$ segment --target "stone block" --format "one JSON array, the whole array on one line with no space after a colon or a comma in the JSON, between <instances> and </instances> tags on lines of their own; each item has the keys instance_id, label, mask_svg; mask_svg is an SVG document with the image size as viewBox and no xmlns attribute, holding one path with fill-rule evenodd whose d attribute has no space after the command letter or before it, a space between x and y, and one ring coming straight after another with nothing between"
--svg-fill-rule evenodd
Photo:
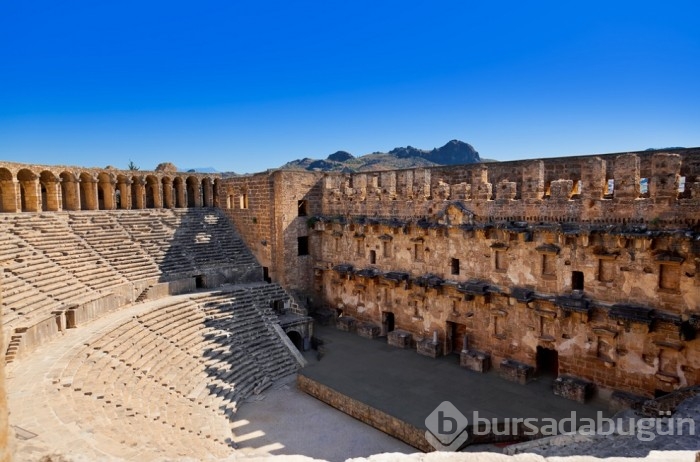
<instances>
[{"instance_id":1,"label":"stone block","mask_svg":"<svg viewBox=\"0 0 700 462\"><path fill-rule=\"evenodd\" d=\"M550 199L557 201L564 201L569 200L573 186L573 181L571 180L560 179L551 182L550 187Z\"/></svg>"},{"instance_id":2,"label":"stone block","mask_svg":"<svg viewBox=\"0 0 700 462\"><path fill-rule=\"evenodd\" d=\"M438 342L435 342L431 339L427 339L417 342L417 350L418 354L435 358L442 355L442 344Z\"/></svg>"},{"instance_id":3,"label":"stone block","mask_svg":"<svg viewBox=\"0 0 700 462\"><path fill-rule=\"evenodd\" d=\"M553 393L558 396L582 403L584 403L593 395L594 389L594 384L585 380L568 376L561 376L554 380L553 389Z\"/></svg>"},{"instance_id":4,"label":"stone block","mask_svg":"<svg viewBox=\"0 0 700 462\"><path fill-rule=\"evenodd\" d=\"M617 390L612 393L609 404L609 408L611 411L616 412L626 409L640 410L645 402L648 398L627 392Z\"/></svg>"},{"instance_id":5,"label":"stone block","mask_svg":"<svg viewBox=\"0 0 700 462\"><path fill-rule=\"evenodd\" d=\"M476 350L463 350L460 354L460 366L470 370L483 373L491 369L491 358L489 354Z\"/></svg>"},{"instance_id":6,"label":"stone block","mask_svg":"<svg viewBox=\"0 0 700 462\"><path fill-rule=\"evenodd\" d=\"M336 315L330 310L327 309L323 310L318 310L312 314L314 321L319 325L324 326L328 326L332 324Z\"/></svg>"},{"instance_id":7,"label":"stone block","mask_svg":"<svg viewBox=\"0 0 700 462\"><path fill-rule=\"evenodd\" d=\"M348 316L342 316L337 319L336 328L342 331L351 332L355 330L356 324L356 319L352 317Z\"/></svg>"},{"instance_id":8,"label":"stone block","mask_svg":"<svg viewBox=\"0 0 700 462\"><path fill-rule=\"evenodd\" d=\"M381 331L380 327L374 324L364 322L366 323L358 323L356 326L356 332L359 336L367 338L372 339L379 337Z\"/></svg>"},{"instance_id":9,"label":"stone block","mask_svg":"<svg viewBox=\"0 0 700 462\"><path fill-rule=\"evenodd\" d=\"M388 333L387 340L388 345L400 348L406 349L411 348L412 342L412 334L409 332L401 330L395 330Z\"/></svg>"},{"instance_id":10,"label":"stone block","mask_svg":"<svg viewBox=\"0 0 700 462\"><path fill-rule=\"evenodd\" d=\"M500 364L500 374L504 379L524 385L530 381L534 374L534 368L526 364L510 359L503 359Z\"/></svg>"}]
</instances>

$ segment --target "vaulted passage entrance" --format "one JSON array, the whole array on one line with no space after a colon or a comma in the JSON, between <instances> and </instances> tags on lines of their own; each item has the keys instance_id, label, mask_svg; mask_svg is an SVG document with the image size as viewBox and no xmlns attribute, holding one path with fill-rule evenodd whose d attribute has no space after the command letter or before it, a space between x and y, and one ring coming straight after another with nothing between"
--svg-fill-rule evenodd
<instances>
[{"instance_id":1,"label":"vaulted passage entrance","mask_svg":"<svg viewBox=\"0 0 700 462\"><path fill-rule=\"evenodd\" d=\"M287 335L294 345L299 351L303 351L303 341L302 337L298 332L294 331L288 331Z\"/></svg>"}]
</instances>

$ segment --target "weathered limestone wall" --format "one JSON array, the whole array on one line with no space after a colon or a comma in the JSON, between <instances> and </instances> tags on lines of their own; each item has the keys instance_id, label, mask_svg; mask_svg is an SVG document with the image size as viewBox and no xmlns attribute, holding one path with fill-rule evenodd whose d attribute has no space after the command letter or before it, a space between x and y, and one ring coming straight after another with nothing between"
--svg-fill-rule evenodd
<instances>
[{"instance_id":1,"label":"weathered limestone wall","mask_svg":"<svg viewBox=\"0 0 700 462\"><path fill-rule=\"evenodd\" d=\"M233 223L247 246L253 253L260 264L269 271L269 276L277 279L277 271L279 267L276 263L276 256L273 252L273 237L275 233L273 182L273 176L269 173L261 173L255 175L226 179L222 184L222 189L220 206L227 216Z\"/></svg>"},{"instance_id":2,"label":"weathered limestone wall","mask_svg":"<svg viewBox=\"0 0 700 462\"><path fill-rule=\"evenodd\" d=\"M393 328L411 332L414 344L429 341L437 331L441 354L461 351L465 346L497 368L507 359L533 368L584 379L607 389L619 389L647 396L700 382L700 246L700 150L690 149L666 153L648 152L352 174L327 174L323 180L322 215L315 220L312 238L319 251L315 266L314 287L326 306L362 322L378 325L382 334Z\"/></svg>"},{"instance_id":3,"label":"weathered limestone wall","mask_svg":"<svg viewBox=\"0 0 700 462\"><path fill-rule=\"evenodd\" d=\"M222 182L223 195L226 199L225 213L236 226L247 245L253 252L260 263L268 269L269 278L296 292L307 292L310 287L310 280L316 249L309 242L306 253L300 251L300 238L308 238L311 233L308 219L321 213L322 192L320 184L322 174L288 171L275 171L240 177L229 178Z\"/></svg>"}]
</instances>

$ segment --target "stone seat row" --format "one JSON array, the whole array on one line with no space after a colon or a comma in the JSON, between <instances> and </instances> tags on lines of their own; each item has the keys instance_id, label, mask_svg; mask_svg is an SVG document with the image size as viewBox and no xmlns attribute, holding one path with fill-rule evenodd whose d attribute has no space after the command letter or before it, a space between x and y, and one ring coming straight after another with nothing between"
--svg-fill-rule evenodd
<instances>
[{"instance_id":1,"label":"stone seat row","mask_svg":"<svg viewBox=\"0 0 700 462\"><path fill-rule=\"evenodd\" d=\"M210 454L219 455L219 449L229 450L230 436L229 417L236 412L242 400L294 370L294 361L279 339L265 324L270 321L254 303L256 293L265 291L261 288L249 287L241 291L234 291L238 303L231 303L231 294L213 293L208 295L196 294L193 301L185 298L171 299L157 305L153 310L128 320L88 341L68 362L57 380L68 405L77 406L95 416L94 428L109 428L104 435L112 435L117 442L128 438L124 431L139 431L138 438L165 431L153 425L166 425L176 431L169 432L182 441L196 440L192 444L205 445ZM214 300L219 300L222 312L228 313L231 319L226 325L231 331L205 325L206 318L199 302L206 301L212 311ZM171 443L158 437L150 440L155 450L162 451L161 445ZM244 332L248 341L232 341ZM269 307L269 300L262 300L262 306ZM172 443L173 451L177 452L178 444Z\"/></svg>"}]
</instances>

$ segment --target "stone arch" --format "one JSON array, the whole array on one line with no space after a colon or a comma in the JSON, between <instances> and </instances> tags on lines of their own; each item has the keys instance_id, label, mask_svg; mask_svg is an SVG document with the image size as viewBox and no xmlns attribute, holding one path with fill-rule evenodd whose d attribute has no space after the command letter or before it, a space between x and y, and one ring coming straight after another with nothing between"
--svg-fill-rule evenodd
<instances>
[{"instance_id":1,"label":"stone arch","mask_svg":"<svg viewBox=\"0 0 700 462\"><path fill-rule=\"evenodd\" d=\"M163 204L162 203L163 208L174 208L174 199L176 196L172 179L166 176L161 179L162 188Z\"/></svg>"},{"instance_id":2,"label":"stone arch","mask_svg":"<svg viewBox=\"0 0 700 462\"><path fill-rule=\"evenodd\" d=\"M160 183L157 177L153 175L148 175L145 180L146 181L145 188L146 208L157 208L161 207Z\"/></svg>"},{"instance_id":3,"label":"stone arch","mask_svg":"<svg viewBox=\"0 0 700 462\"><path fill-rule=\"evenodd\" d=\"M122 174L118 174L116 180L115 203L115 208L125 210L130 208L131 200L131 187L130 189L131 181L127 176Z\"/></svg>"},{"instance_id":4,"label":"stone arch","mask_svg":"<svg viewBox=\"0 0 700 462\"><path fill-rule=\"evenodd\" d=\"M79 210L80 208L78 188L79 188L79 184L74 174L66 171L64 171L59 175L61 183L61 205L63 210Z\"/></svg>"},{"instance_id":5,"label":"stone arch","mask_svg":"<svg viewBox=\"0 0 700 462\"><path fill-rule=\"evenodd\" d=\"M101 172L98 176L98 208L101 210L113 210L115 207L115 181L113 175L106 172Z\"/></svg>"},{"instance_id":6,"label":"stone arch","mask_svg":"<svg viewBox=\"0 0 700 462\"><path fill-rule=\"evenodd\" d=\"M200 194L200 185L196 177L191 176L186 179L187 207L201 207Z\"/></svg>"},{"instance_id":7,"label":"stone arch","mask_svg":"<svg viewBox=\"0 0 700 462\"><path fill-rule=\"evenodd\" d=\"M140 176L133 176L131 179L131 209L141 209L145 208L146 201L145 200L145 179Z\"/></svg>"},{"instance_id":8,"label":"stone arch","mask_svg":"<svg viewBox=\"0 0 700 462\"><path fill-rule=\"evenodd\" d=\"M97 181L93 175L87 172L82 172L79 177L80 185L80 206L81 210L98 210Z\"/></svg>"},{"instance_id":9,"label":"stone arch","mask_svg":"<svg viewBox=\"0 0 700 462\"><path fill-rule=\"evenodd\" d=\"M16 188L13 174L6 168L0 168L0 212L9 213L13 213L17 212L16 195Z\"/></svg>"},{"instance_id":10,"label":"stone arch","mask_svg":"<svg viewBox=\"0 0 700 462\"><path fill-rule=\"evenodd\" d=\"M186 199L185 186L182 177L177 177L173 179L174 199L174 204L176 208L182 208L186 207Z\"/></svg>"},{"instance_id":11,"label":"stone arch","mask_svg":"<svg viewBox=\"0 0 700 462\"><path fill-rule=\"evenodd\" d=\"M47 170L45 170L40 173L39 178L41 194L41 211L58 211L60 204L59 186L60 180L54 173Z\"/></svg>"},{"instance_id":12,"label":"stone arch","mask_svg":"<svg viewBox=\"0 0 700 462\"><path fill-rule=\"evenodd\" d=\"M295 329L291 329L286 331L286 333L288 337L294 345L299 351L303 351L303 344L304 346L303 335Z\"/></svg>"},{"instance_id":13,"label":"stone arch","mask_svg":"<svg viewBox=\"0 0 700 462\"><path fill-rule=\"evenodd\" d=\"M21 169L17 174L17 178L19 187L20 210L23 212L38 212L41 208L39 203L40 195L38 187L37 176L35 173L28 169Z\"/></svg>"}]
</instances>

